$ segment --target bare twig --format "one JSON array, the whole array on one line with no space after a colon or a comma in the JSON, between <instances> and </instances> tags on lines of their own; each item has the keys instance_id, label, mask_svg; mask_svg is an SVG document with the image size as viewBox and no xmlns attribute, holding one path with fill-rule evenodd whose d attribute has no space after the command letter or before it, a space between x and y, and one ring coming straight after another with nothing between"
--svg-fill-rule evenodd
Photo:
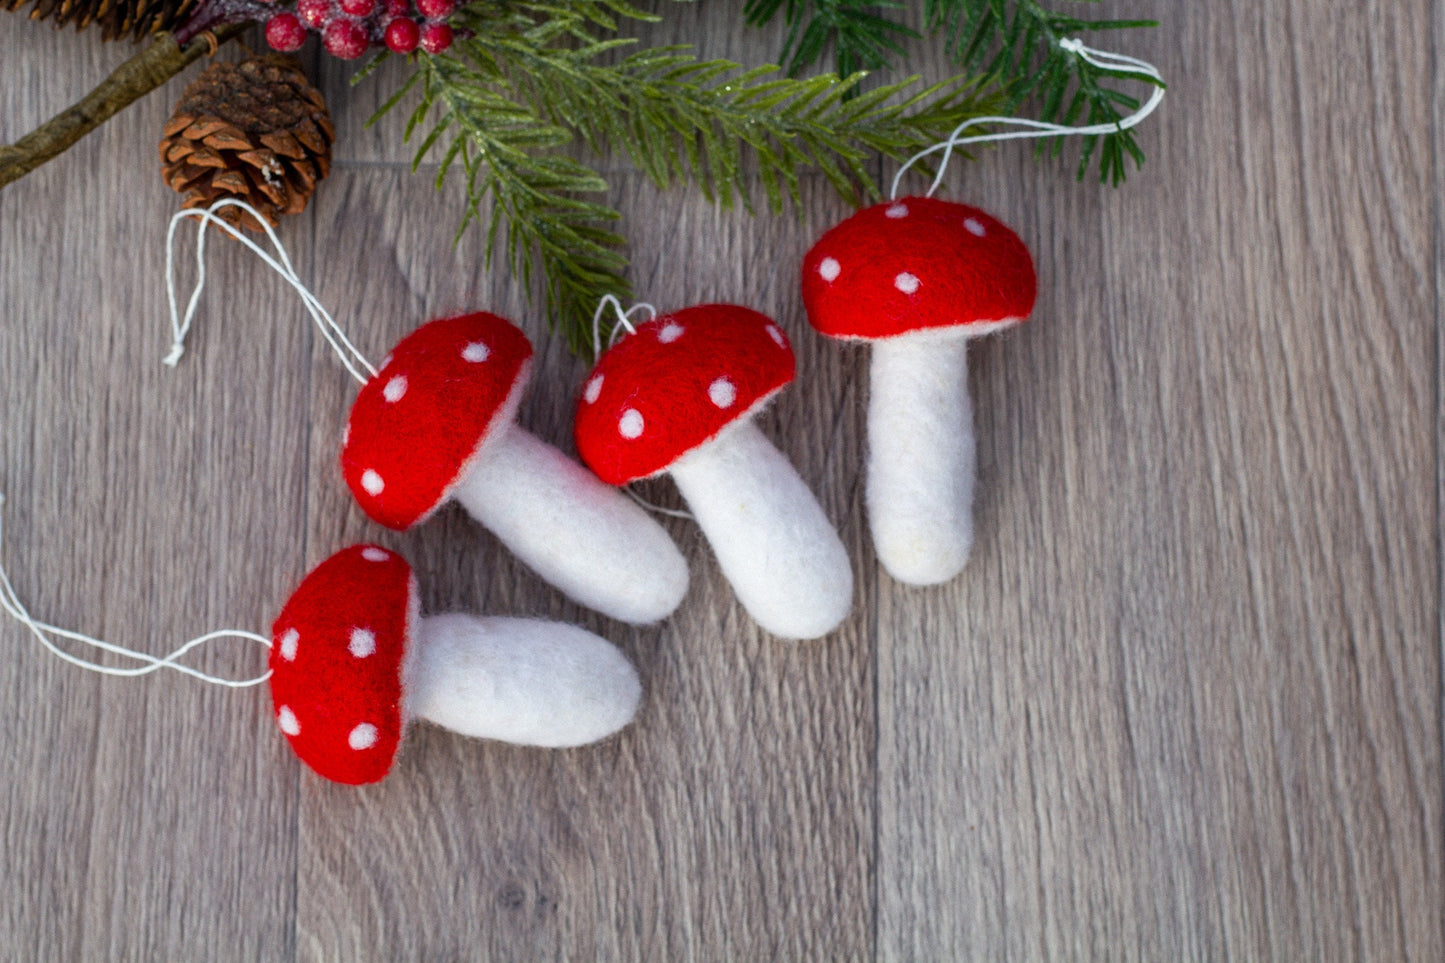
<instances>
[{"instance_id":1,"label":"bare twig","mask_svg":"<svg viewBox=\"0 0 1445 963\"><path fill-rule=\"evenodd\" d=\"M150 45L120 66L104 81L77 103L49 120L11 145L0 147L0 188L57 156L128 105L162 85L204 54L214 51L217 44L227 42L245 31L249 24L230 24L216 29L211 37L199 36L182 49L170 33L159 33Z\"/></svg>"}]
</instances>

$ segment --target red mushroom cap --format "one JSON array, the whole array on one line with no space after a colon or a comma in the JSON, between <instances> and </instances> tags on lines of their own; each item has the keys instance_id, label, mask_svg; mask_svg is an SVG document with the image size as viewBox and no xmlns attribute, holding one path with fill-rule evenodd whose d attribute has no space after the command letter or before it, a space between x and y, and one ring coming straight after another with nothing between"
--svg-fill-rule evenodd
<instances>
[{"instance_id":1,"label":"red mushroom cap","mask_svg":"<svg viewBox=\"0 0 1445 963\"><path fill-rule=\"evenodd\" d=\"M826 232L807 254L803 262L802 293L809 321L820 333L837 338L868 340L893 337L927 329L972 328L976 335L1020 323L1033 311L1038 282L1030 252L1013 230L978 208L924 197L910 197L865 208Z\"/></svg>"},{"instance_id":2,"label":"red mushroom cap","mask_svg":"<svg viewBox=\"0 0 1445 963\"><path fill-rule=\"evenodd\" d=\"M409 565L399 554L376 546L357 545L338 552L312 570L300 584L274 622L270 685L277 722L299 758L325 779L353 785L379 781L389 772L405 723L403 704L404 659L419 617L416 584Z\"/></svg>"},{"instance_id":3,"label":"red mushroom cap","mask_svg":"<svg viewBox=\"0 0 1445 963\"><path fill-rule=\"evenodd\" d=\"M474 462L494 427L510 421L529 376L532 347L522 330L497 315L482 312L428 322L400 342L377 375L362 388L352 408L341 455L343 475L361 507L373 519L393 529L406 529L420 522L441 505Z\"/></svg>"},{"instance_id":4,"label":"red mushroom cap","mask_svg":"<svg viewBox=\"0 0 1445 963\"><path fill-rule=\"evenodd\" d=\"M580 457L603 481L618 485L663 472L681 456L715 437L728 425L751 415L794 379L795 359L790 344L778 325L760 312L736 305L712 304L688 308L650 320L603 354L584 384L575 421L575 440Z\"/></svg>"}]
</instances>

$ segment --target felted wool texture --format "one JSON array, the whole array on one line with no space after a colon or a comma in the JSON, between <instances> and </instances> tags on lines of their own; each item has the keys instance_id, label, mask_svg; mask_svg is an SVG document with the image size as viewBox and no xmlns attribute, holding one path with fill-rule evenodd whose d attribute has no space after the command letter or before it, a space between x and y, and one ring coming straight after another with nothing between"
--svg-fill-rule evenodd
<instances>
[{"instance_id":1,"label":"felted wool texture","mask_svg":"<svg viewBox=\"0 0 1445 963\"><path fill-rule=\"evenodd\" d=\"M974 535L973 504L976 470L975 436L967 376L967 336L960 333L946 340L929 333L883 340L873 345L867 426L868 439L866 501L871 534L880 563L896 580L913 585L937 585L956 576L967 562Z\"/></svg>"},{"instance_id":2,"label":"felted wool texture","mask_svg":"<svg viewBox=\"0 0 1445 963\"><path fill-rule=\"evenodd\" d=\"M588 744L617 732L635 717L642 689L634 667L614 645L574 625L536 620L450 614L424 618L408 703L411 713L465 735L527 745L558 748Z\"/></svg>"},{"instance_id":3,"label":"felted wool texture","mask_svg":"<svg viewBox=\"0 0 1445 963\"><path fill-rule=\"evenodd\" d=\"M323 777L346 785L378 782L389 771L403 731L403 671L409 639L416 615L416 587L409 564L396 553L376 546L360 545L344 549L317 566L300 584L273 623L270 686L277 721L299 758Z\"/></svg>"},{"instance_id":4,"label":"felted wool texture","mask_svg":"<svg viewBox=\"0 0 1445 963\"><path fill-rule=\"evenodd\" d=\"M793 639L812 639L829 633L841 623L852 606L853 578L848 552L814 496L789 460L749 421L730 427L710 444L692 451L673 466L671 473L741 603L760 626L777 636Z\"/></svg>"},{"instance_id":5,"label":"felted wool texture","mask_svg":"<svg viewBox=\"0 0 1445 963\"><path fill-rule=\"evenodd\" d=\"M362 388L352 408L341 453L342 472L359 505L371 518L393 529L406 529L425 519L448 498L450 490L481 449L494 426L507 419L528 377L532 346L520 329L497 315L481 312L428 322L400 342L376 376Z\"/></svg>"},{"instance_id":6,"label":"felted wool texture","mask_svg":"<svg viewBox=\"0 0 1445 963\"><path fill-rule=\"evenodd\" d=\"M483 457L452 490L452 496L532 570L573 599L612 618L636 624L659 621L674 611L686 593L689 577L687 562L666 531L639 505L570 458L513 423L495 430Z\"/></svg>"},{"instance_id":7,"label":"felted wool texture","mask_svg":"<svg viewBox=\"0 0 1445 963\"><path fill-rule=\"evenodd\" d=\"M603 480L616 486L658 474L683 455L717 435L725 426L748 416L765 405L772 395L793 380L796 358L782 329L768 317L744 306L712 304L687 308L649 321L604 353L583 385L574 426L577 449L584 462Z\"/></svg>"},{"instance_id":8,"label":"felted wool texture","mask_svg":"<svg viewBox=\"0 0 1445 963\"><path fill-rule=\"evenodd\" d=\"M843 339L884 339L923 329L975 324L1018 323L1031 313L1037 295L1037 279L1030 252L1014 231L982 210L961 204L922 197L908 197L863 209L826 232L803 259L802 297L810 323L822 334Z\"/></svg>"}]
</instances>

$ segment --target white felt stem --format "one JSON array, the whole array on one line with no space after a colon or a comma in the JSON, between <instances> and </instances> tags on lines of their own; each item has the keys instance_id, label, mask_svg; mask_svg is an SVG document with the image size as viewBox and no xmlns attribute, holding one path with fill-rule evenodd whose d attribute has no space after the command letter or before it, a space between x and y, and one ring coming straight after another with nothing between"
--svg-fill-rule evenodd
<instances>
[{"instance_id":1,"label":"white felt stem","mask_svg":"<svg viewBox=\"0 0 1445 963\"><path fill-rule=\"evenodd\" d=\"M967 377L967 339L962 337L905 336L873 343L867 432L869 445L866 502L875 549L885 569L897 580L914 585L939 584L956 576L966 564L973 539L972 507L976 470L976 447Z\"/></svg>"},{"instance_id":2,"label":"white felt stem","mask_svg":"<svg viewBox=\"0 0 1445 963\"><path fill-rule=\"evenodd\" d=\"M761 626L779 637L812 639L830 632L842 622L851 607L853 581L850 562L842 542L810 490L787 459L750 422L738 425L678 461L669 469L742 604Z\"/></svg>"},{"instance_id":3,"label":"white felt stem","mask_svg":"<svg viewBox=\"0 0 1445 963\"><path fill-rule=\"evenodd\" d=\"M666 531L637 504L552 446L514 424L490 441L481 460L454 490L454 498L540 576L583 605L628 623L656 622L674 611L688 590L687 563Z\"/></svg>"},{"instance_id":4,"label":"white felt stem","mask_svg":"<svg viewBox=\"0 0 1445 963\"><path fill-rule=\"evenodd\" d=\"M526 619L449 614L422 618L415 652L407 672L407 713L469 736L553 748L582 745L607 737L631 722L639 703L642 687L632 664L613 644L571 624Z\"/></svg>"}]
</instances>

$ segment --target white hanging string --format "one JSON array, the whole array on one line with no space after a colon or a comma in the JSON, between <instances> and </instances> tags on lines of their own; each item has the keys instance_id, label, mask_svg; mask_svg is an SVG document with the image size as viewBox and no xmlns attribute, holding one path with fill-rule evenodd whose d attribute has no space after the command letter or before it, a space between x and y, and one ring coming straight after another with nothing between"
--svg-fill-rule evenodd
<instances>
[{"instance_id":1,"label":"white hanging string","mask_svg":"<svg viewBox=\"0 0 1445 963\"><path fill-rule=\"evenodd\" d=\"M1092 65L1117 74L1135 75L1153 82L1151 96L1132 114L1115 122L1081 126L1069 126L1028 119L1002 116L975 117L963 122L943 141L919 152L907 160L894 176L889 199L896 199L902 177L918 161L939 151L943 152L935 177L925 196L931 197L940 186L953 151L957 148L971 144L1016 139L1070 136L1106 135L1129 129L1139 124L1157 108L1165 93L1163 78L1153 65L1133 57L1096 50L1085 45L1077 37L1059 41L1059 47ZM965 130L978 125L1007 125L1025 129L961 137Z\"/></svg>"},{"instance_id":2,"label":"white hanging string","mask_svg":"<svg viewBox=\"0 0 1445 963\"><path fill-rule=\"evenodd\" d=\"M633 501L645 510L654 513L682 519L695 520L695 516L685 510L670 509L656 504L646 499L629 485L623 487L622 491L628 495Z\"/></svg>"},{"instance_id":3,"label":"white hanging string","mask_svg":"<svg viewBox=\"0 0 1445 963\"><path fill-rule=\"evenodd\" d=\"M166 656L159 658L39 621L33 618L21 601L0 560L0 609L25 626L45 648L64 661L99 674L128 677L146 675L165 667L215 685L233 688L250 687L266 681L271 675L270 669L254 678L236 680L215 676L182 664L178 660L193 649L219 638L235 638L257 642L269 649L272 641L262 636L241 630L218 630L190 640ZM99 650L140 662L140 666L122 667L108 666L73 655L55 644L55 638L75 641ZM3 512L0 512L0 542L3 542ZM0 493L0 507L4 506L4 496Z\"/></svg>"},{"instance_id":4,"label":"white hanging string","mask_svg":"<svg viewBox=\"0 0 1445 963\"><path fill-rule=\"evenodd\" d=\"M300 280L283 245L265 218L249 204L234 198L223 198L204 210L182 210L171 218L166 241L166 281L173 340L170 352L164 359L165 364L175 367L185 351L185 344L206 280L205 246L207 229L212 223L252 251L296 290L317 327L353 378L364 385L369 379L358 367L374 377L378 371L353 344L339 325ZM174 273L174 245L176 232L181 222L189 219L200 219L196 247L197 279L183 318L179 316ZM216 212L226 207L236 207L252 215L262 226L277 254L275 258L239 230L217 216Z\"/></svg>"},{"instance_id":5,"label":"white hanging string","mask_svg":"<svg viewBox=\"0 0 1445 963\"><path fill-rule=\"evenodd\" d=\"M607 294L601 298L595 311L592 324L593 332L594 356L601 356L602 350L600 327L601 319L607 307L612 306L619 320L612 330L608 342L609 347L615 344L621 330L625 329L630 334L636 334L636 329L631 318L632 313L645 309L648 315L647 321L655 319L658 310L652 305L645 302L636 303L630 308L624 309L620 301L615 295Z\"/></svg>"}]
</instances>

